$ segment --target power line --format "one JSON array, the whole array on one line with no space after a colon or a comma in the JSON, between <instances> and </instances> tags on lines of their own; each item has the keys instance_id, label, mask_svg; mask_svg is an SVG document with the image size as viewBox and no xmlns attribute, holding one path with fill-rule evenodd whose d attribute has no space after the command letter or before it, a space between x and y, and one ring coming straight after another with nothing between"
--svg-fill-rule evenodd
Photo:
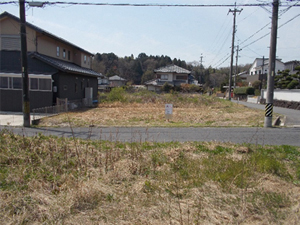
<instances>
[{"instance_id":1,"label":"power line","mask_svg":"<svg viewBox=\"0 0 300 230\"><path fill-rule=\"evenodd\" d=\"M252 42L247 45L246 45L243 47L241 48L243 49L253 44L262 39L270 34L270 32L264 35ZM284 26L295 19L300 16L300 14L299 14L295 16L283 24L278 27L278 29Z\"/></svg>"},{"instance_id":2,"label":"power line","mask_svg":"<svg viewBox=\"0 0 300 230\"><path fill-rule=\"evenodd\" d=\"M88 2L67 2L61 1L51 2L47 1L35 2L25 1L26 4L40 3L43 7L47 5L71 5L92 6L120 6L124 7L128 6L139 7L260 7L269 6L269 3L260 3L240 4L163 4L155 3L151 4L147 3L106 3L100 2L96 3ZM18 1L8 1L4 2L1 2L0 5L14 4L18 4ZM287 4L283 4L280 6L285 6L289 7L291 5ZM300 6L300 5L294 5L296 6Z\"/></svg>"}]
</instances>

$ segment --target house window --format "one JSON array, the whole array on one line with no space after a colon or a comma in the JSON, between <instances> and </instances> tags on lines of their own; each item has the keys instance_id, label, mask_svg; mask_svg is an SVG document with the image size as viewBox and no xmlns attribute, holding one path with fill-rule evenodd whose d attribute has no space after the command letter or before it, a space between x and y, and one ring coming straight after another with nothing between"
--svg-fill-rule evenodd
<instances>
[{"instance_id":1,"label":"house window","mask_svg":"<svg viewBox=\"0 0 300 230\"><path fill-rule=\"evenodd\" d=\"M52 90L52 79L50 78L44 78L35 77L33 78L29 76L29 86L30 90L50 91ZM0 88L4 89L8 89L21 90L23 85L23 78L21 77L7 77L3 76L5 77L0 77Z\"/></svg>"},{"instance_id":2,"label":"house window","mask_svg":"<svg viewBox=\"0 0 300 230\"><path fill-rule=\"evenodd\" d=\"M21 50L21 40L19 35L1 35L1 41L2 39L1 45L1 49L4 50Z\"/></svg>"},{"instance_id":3,"label":"house window","mask_svg":"<svg viewBox=\"0 0 300 230\"><path fill-rule=\"evenodd\" d=\"M84 62L86 65L87 58L86 54L85 56L84 54Z\"/></svg>"},{"instance_id":4,"label":"house window","mask_svg":"<svg viewBox=\"0 0 300 230\"><path fill-rule=\"evenodd\" d=\"M52 80L50 79L39 79L39 90L44 91L51 91L51 86Z\"/></svg>"},{"instance_id":5,"label":"house window","mask_svg":"<svg viewBox=\"0 0 300 230\"><path fill-rule=\"evenodd\" d=\"M31 78L30 81L30 89L33 90L38 90L38 78Z\"/></svg>"},{"instance_id":6,"label":"house window","mask_svg":"<svg viewBox=\"0 0 300 230\"><path fill-rule=\"evenodd\" d=\"M0 77L0 88L5 89L9 88L8 87L8 77Z\"/></svg>"},{"instance_id":7,"label":"house window","mask_svg":"<svg viewBox=\"0 0 300 230\"><path fill-rule=\"evenodd\" d=\"M13 89L22 89L22 78L12 78L12 83Z\"/></svg>"},{"instance_id":8,"label":"house window","mask_svg":"<svg viewBox=\"0 0 300 230\"><path fill-rule=\"evenodd\" d=\"M68 60L72 59L71 58L71 53L72 52L68 51Z\"/></svg>"},{"instance_id":9,"label":"house window","mask_svg":"<svg viewBox=\"0 0 300 230\"><path fill-rule=\"evenodd\" d=\"M65 60L66 56L66 51L67 50L63 49L63 57Z\"/></svg>"},{"instance_id":10,"label":"house window","mask_svg":"<svg viewBox=\"0 0 300 230\"><path fill-rule=\"evenodd\" d=\"M90 57L88 57L88 66L90 63Z\"/></svg>"},{"instance_id":11,"label":"house window","mask_svg":"<svg viewBox=\"0 0 300 230\"><path fill-rule=\"evenodd\" d=\"M60 48L61 47L57 46L57 51L56 49L57 53L56 54L58 58L60 55Z\"/></svg>"},{"instance_id":12,"label":"house window","mask_svg":"<svg viewBox=\"0 0 300 230\"><path fill-rule=\"evenodd\" d=\"M161 76L161 80L168 80L168 75L164 74L162 75Z\"/></svg>"},{"instance_id":13,"label":"house window","mask_svg":"<svg viewBox=\"0 0 300 230\"><path fill-rule=\"evenodd\" d=\"M187 80L187 77L185 76L181 76L180 75L176 76L176 79L179 80Z\"/></svg>"}]
</instances>

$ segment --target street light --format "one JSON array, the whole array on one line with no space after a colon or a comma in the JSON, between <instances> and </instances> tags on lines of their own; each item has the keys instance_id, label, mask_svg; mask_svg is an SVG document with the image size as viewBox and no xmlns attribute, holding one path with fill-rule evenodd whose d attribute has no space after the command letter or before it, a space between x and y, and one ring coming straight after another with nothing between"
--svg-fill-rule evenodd
<instances>
[{"instance_id":1,"label":"street light","mask_svg":"<svg viewBox=\"0 0 300 230\"><path fill-rule=\"evenodd\" d=\"M27 2L30 7L43 7L45 3L46 2L41 2L33 1L31 2Z\"/></svg>"}]
</instances>

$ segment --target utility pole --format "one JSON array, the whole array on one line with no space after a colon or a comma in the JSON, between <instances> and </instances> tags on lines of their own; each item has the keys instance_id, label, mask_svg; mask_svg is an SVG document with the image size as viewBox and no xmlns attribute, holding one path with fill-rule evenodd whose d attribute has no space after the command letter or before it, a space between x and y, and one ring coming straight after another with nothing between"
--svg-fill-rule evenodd
<instances>
[{"instance_id":1,"label":"utility pole","mask_svg":"<svg viewBox=\"0 0 300 230\"><path fill-rule=\"evenodd\" d=\"M203 67L203 63L202 65L203 61L203 56L201 53L200 60L200 73L199 84L201 84L201 82L203 74L203 69L202 71Z\"/></svg>"},{"instance_id":2,"label":"utility pole","mask_svg":"<svg viewBox=\"0 0 300 230\"><path fill-rule=\"evenodd\" d=\"M265 128L272 127L273 106L274 88L275 69L276 59L276 54L277 36L278 20L279 0L273 0L272 21L271 35L270 42L269 63L269 70L267 82L267 94L265 110L265 117L264 126Z\"/></svg>"},{"instance_id":3,"label":"utility pole","mask_svg":"<svg viewBox=\"0 0 300 230\"><path fill-rule=\"evenodd\" d=\"M229 82L229 96L228 100L231 100L231 92L232 82L233 66L234 50L235 39L236 27L236 13L242 13L240 12L244 9L238 10L235 6L234 10L232 10L230 9L228 13L233 13L234 18L233 21L233 32L232 37L231 54L231 61L230 65ZM236 3L235 4L236 6Z\"/></svg>"},{"instance_id":4,"label":"utility pole","mask_svg":"<svg viewBox=\"0 0 300 230\"><path fill-rule=\"evenodd\" d=\"M236 64L235 73L234 84L234 88L236 88L236 84L238 72L238 60L239 56L238 55L239 51L241 51L241 49L239 49L239 45L237 45L236 54L237 52L236 57Z\"/></svg>"},{"instance_id":5,"label":"utility pole","mask_svg":"<svg viewBox=\"0 0 300 230\"><path fill-rule=\"evenodd\" d=\"M20 20L20 27L21 47L21 66L22 70L23 90L22 94L23 98L23 126L26 127L30 127L30 110L29 89L29 82L28 73L27 52L27 45L26 26L25 5L25 0L19 0Z\"/></svg>"},{"instance_id":6,"label":"utility pole","mask_svg":"<svg viewBox=\"0 0 300 230\"><path fill-rule=\"evenodd\" d=\"M265 71L264 67L265 63L265 57L263 56L262 71L262 78L261 89L260 90L265 87L266 82L265 77Z\"/></svg>"}]
</instances>

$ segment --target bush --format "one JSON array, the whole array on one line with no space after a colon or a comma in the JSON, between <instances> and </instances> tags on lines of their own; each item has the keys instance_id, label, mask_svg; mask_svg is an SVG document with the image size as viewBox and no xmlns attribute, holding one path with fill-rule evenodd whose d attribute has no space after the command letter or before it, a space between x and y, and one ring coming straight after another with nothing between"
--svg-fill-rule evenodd
<instances>
[{"instance_id":1,"label":"bush","mask_svg":"<svg viewBox=\"0 0 300 230\"><path fill-rule=\"evenodd\" d=\"M298 85L300 85L298 80L293 80L287 85L287 89L294 89L298 87L300 86Z\"/></svg>"},{"instance_id":2,"label":"bush","mask_svg":"<svg viewBox=\"0 0 300 230\"><path fill-rule=\"evenodd\" d=\"M252 87L240 87L242 88L238 88L234 89L234 93L237 95L254 95L255 93L255 89Z\"/></svg>"},{"instance_id":3,"label":"bush","mask_svg":"<svg viewBox=\"0 0 300 230\"><path fill-rule=\"evenodd\" d=\"M107 100L110 101L119 101L123 102L126 101L125 94L125 90L121 87L115 87L117 88L113 88L108 95Z\"/></svg>"},{"instance_id":4,"label":"bush","mask_svg":"<svg viewBox=\"0 0 300 230\"><path fill-rule=\"evenodd\" d=\"M173 89L173 86L171 85L166 82L162 87L162 91L168 93Z\"/></svg>"}]
</instances>

